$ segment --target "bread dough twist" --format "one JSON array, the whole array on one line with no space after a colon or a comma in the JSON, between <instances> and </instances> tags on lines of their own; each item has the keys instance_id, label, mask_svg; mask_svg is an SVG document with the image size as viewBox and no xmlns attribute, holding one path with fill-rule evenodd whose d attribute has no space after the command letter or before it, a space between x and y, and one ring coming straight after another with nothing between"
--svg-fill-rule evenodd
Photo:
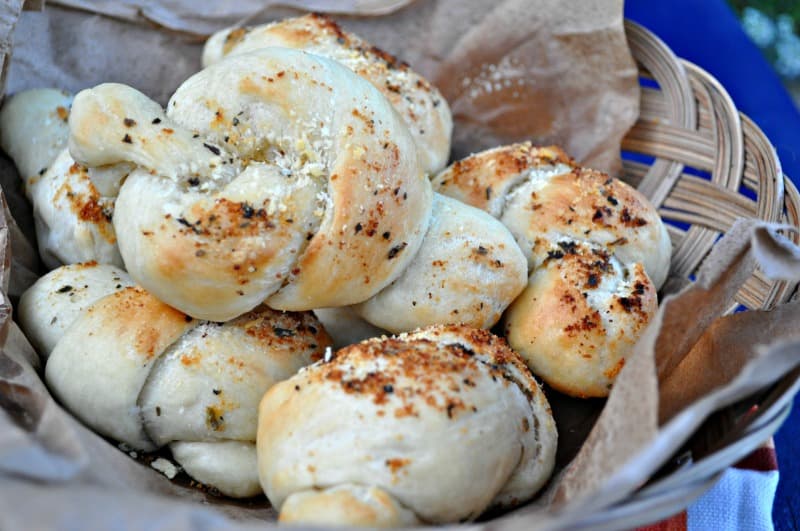
<instances>
[{"instance_id":1,"label":"bread dough twist","mask_svg":"<svg viewBox=\"0 0 800 531\"><path fill-rule=\"evenodd\" d=\"M270 389L259 405L258 460L260 481L272 504L281 511L281 521L315 522L321 510L329 524L402 525L417 519L431 524L477 518L489 505L512 506L530 499L547 480L554 466L557 432L547 401L520 358L500 339L483 330L453 325L433 327L395 337L371 339L345 348Z\"/></svg>"},{"instance_id":2,"label":"bread dough twist","mask_svg":"<svg viewBox=\"0 0 800 531\"><path fill-rule=\"evenodd\" d=\"M109 83L77 94L70 117L70 151L77 161L91 167L128 161L136 165L119 192L113 220L121 253L131 277L162 300L193 316L222 322L265 301L274 308L297 310L352 304L369 298L400 275L419 248L430 217L432 190L418 162L413 139L388 102L373 86L334 61L296 50L268 48L224 60L189 78L169 100L166 116L160 106L132 88Z\"/></svg>"},{"instance_id":3,"label":"bread dough twist","mask_svg":"<svg viewBox=\"0 0 800 531\"><path fill-rule=\"evenodd\" d=\"M526 257L530 274L527 287L509 308L505 316L504 328L510 345L523 356L533 372L557 389L574 396L606 397L629 352L657 309L656 290L666 279L670 263L671 244L667 231L656 210L641 194L629 186L598 171L580 167L557 147L533 147L529 142L495 148L473 155L455 163L432 180L436 190L485 210L500 220L511 231Z\"/></svg>"},{"instance_id":4,"label":"bread dough twist","mask_svg":"<svg viewBox=\"0 0 800 531\"><path fill-rule=\"evenodd\" d=\"M56 269L41 279L23 295L20 311L25 332L37 345L54 345L45 366L45 379L54 396L77 417L100 434L125 443L136 450L151 451L168 444L175 458L192 477L232 497L248 497L261 492L256 476L255 443L258 401L269 387L320 357L331 341L312 313L284 313L261 306L227 323L199 321L164 304L140 288L133 285L125 273L109 265L83 264ZM49 313L39 311L49 301L53 306ZM47 327L48 321L59 327Z\"/></svg>"},{"instance_id":5,"label":"bread dough twist","mask_svg":"<svg viewBox=\"0 0 800 531\"><path fill-rule=\"evenodd\" d=\"M452 128L452 117L448 104L436 88L407 65L355 35L345 31L325 15L311 14L254 27L229 28L216 33L206 42L203 52L203 65L207 66L218 62L224 58L271 46L299 49L337 61L374 85L391 103L408 127L415 141L423 169L432 175L446 165L450 152Z\"/></svg>"},{"instance_id":6,"label":"bread dough twist","mask_svg":"<svg viewBox=\"0 0 800 531\"><path fill-rule=\"evenodd\" d=\"M94 261L123 267L112 223L115 199L121 182L132 168L126 164L89 168L76 163L66 149L69 132L67 121L72 100L71 95L52 89L36 89L14 94L0 110L0 146L12 157L25 184L25 191L32 204L39 252L46 266L52 269L64 264Z\"/></svg>"}]
</instances>

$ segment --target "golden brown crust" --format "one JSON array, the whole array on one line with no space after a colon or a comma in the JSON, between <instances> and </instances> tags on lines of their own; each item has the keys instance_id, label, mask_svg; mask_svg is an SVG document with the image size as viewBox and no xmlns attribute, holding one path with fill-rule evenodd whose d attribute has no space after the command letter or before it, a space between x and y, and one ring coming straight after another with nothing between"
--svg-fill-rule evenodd
<instances>
[{"instance_id":1,"label":"golden brown crust","mask_svg":"<svg viewBox=\"0 0 800 531\"><path fill-rule=\"evenodd\" d=\"M544 395L518 355L503 340L486 331L458 325L440 325L389 338L374 338L342 349L269 390L259 405L259 479L273 505L280 509L296 494L313 503L302 494L320 485L333 488L355 485L380 488L423 520L435 523L475 518L492 503L504 505L529 499L545 482L553 467L557 437L554 422ZM337 503L335 499L321 500L326 506ZM300 517L309 518L304 510Z\"/></svg>"},{"instance_id":2,"label":"golden brown crust","mask_svg":"<svg viewBox=\"0 0 800 531\"><path fill-rule=\"evenodd\" d=\"M159 356L179 335L189 328L188 324L194 322L191 317L163 303L144 290L138 287L127 287L106 297L87 309L86 313L95 314L99 317L98 328L112 337L131 339L132 352L149 360L155 356Z\"/></svg>"},{"instance_id":3,"label":"golden brown crust","mask_svg":"<svg viewBox=\"0 0 800 531\"><path fill-rule=\"evenodd\" d=\"M246 334L259 342L263 349L273 351L277 362L281 363L283 357L307 356L311 361L319 361L326 347L332 346L332 339L312 312L285 312L273 310L265 306L261 306L235 319L233 324L243 329Z\"/></svg>"},{"instance_id":4,"label":"golden brown crust","mask_svg":"<svg viewBox=\"0 0 800 531\"><path fill-rule=\"evenodd\" d=\"M458 396L462 385L471 386L469 375L486 370L505 385L518 384L526 395L539 388L533 378L519 383L509 376L506 366L512 365L523 374L530 375L519 355L509 348L506 341L485 330L453 324L430 327L423 333L413 333L387 338L374 338L340 349L323 365L308 375L307 384L330 382L338 384L345 393L366 396L377 405L387 404L390 396L396 397L392 402L396 408L386 413L400 417L417 414L420 402L452 419L471 407ZM354 378L341 368L372 364L388 356L403 359L402 364L390 364L382 371Z\"/></svg>"},{"instance_id":5,"label":"golden brown crust","mask_svg":"<svg viewBox=\"0 0 800 531\"><path fill-rule=\"evenodd\" d=\"M249 28L235 28L224 30L211 38L206 45L203 56L204 65L213 64L229 54L237 54L268 46L280 46L304 50L339 61L376 87L392 105L407 125L417 144L423 167L429 174L438 171L446 164L449 155L452 118L446 102L438 90L423 77L411 70L408 65L357 36L344 30L329 17L319 14L311 14L300 17L287 19L270 24Z\"/></svg>"},{"instance_id":6,"label":"golden brown crust","mask_svg":"<svg viewBox=\"0 0 800 531\"><path fill-rule=\"evenodd\" d=\"M113 216L114 204L113 198L102 197L90 179L87 168L75 162L68 170L68 174L74 179L76 178L86 182L87 191L83 193L74 191L68 181L63 183L56 192L53 198L54 203L66 198L71 210L79 220L91 223L95 225L99 234L108 242L112 244L117 241L111 221Z\"/></svg>"},{"instance_id":7,"label":"golden brown crust","mask_svg":"<svg viewBox=\"0 0 800 531\"><path fill-rule=\"evenodd\" d=\"M599 171L577 166L563 151L556 147L536 148L526 143L492 149L473 155L455 163L435 178L432 183L437 191L481 208L499 219L509 228L528 259L528 266L532 271L544 261L548 247L561 236L602 246L614 253L625 263L641 262L654 284L658 287L665 281L670 264L671 243L663 223L656 210L642 194L628 185Z\"/></svg>"},{"instance_id":8,"label":"golden brown crust","mask_svg":"<svg viewBox=\"0 0 800 531\"><path fill-rule=\"evenodd\" d=\"M559 146L550 146L542 147L534 146L529 142L522 142L487 150L470 156L455 162L435 177L432 182L435 190L442 194L447 195L498 217L502 214L502 205L507 194L513 189L514 185L525 179L525 174L532 168L555 167L563 166L565 172L575 167L575 163Z\"/></svg>"},{"instance_id":9,"label":"golden brown crust","mask_svg":"<svg viewBox=\"0 0 800 531\"><path fill-rule=\"evenodd\" d=\"M291 297L298 301L317 300L314 306L342 305L333 300L324 300L326 294L340 292L343 284L349 284L363 293L375 293L388 284L387 279L398 276L398 262L408 263L421 242L424 234L413 230L418 220L410 220L419 206L430 203L432 196L429 186L417 182L417 175L401 177L408 172L406 162L401 159L406 150L401 150L393 140L387 140L376 145L362 144L356 149L343 149L338 153L336 165L332 168L328 188L332 201L333 212L329 223L310 240L300 259L290 273L287 289L270 298L270 305L289 310L310 309L311 305L294 304L287 300ZM351 114L367 135L374 136L374 123L381 118L367 109L353 107ZM342 144L354 136L346 132ZM364 177L369 175L373 176L371 183ZM336 270L338 277L330 274Z\"/></svg>"},{"instance_id":10,"label":"golden brown crust","mask_svg":"<svg viewBox=\"0 0 800 531\"><path fill-rule=\"evenodd\" d=\"M513 208L515 213L523 211L535 213L525 217L524 229L527 234L543 236L534 239L528 252L534 256L534 262L540 262L546 253L545 249L549 247L549 239L544 236L556 231L578 240L584 240L602 244L613 253L643 236L655 231L652 227L661 223L657 213L642 195L628 185L601 172L585 168L576 168L570 173L553 176L547 186L524 197L515 197Z\"/></svg>"},{"instance_id":11,"label":"golden brown crust","mask_svg":"<svg viewBox=\"0 0 800 531\"><path fill-rule=\"evenodd\" d=\"M287 499L280 511L279 522L311 525L316 524L328 526L345 525L360 527L398 527L421 524L411 512L401 506L384 490L374 487L365 487L358 485L342 485L328 489L318 489L295 493Z\"/></svg>"},{"instance_id":12,"label":"golden brown crust","mask_svg":"<svg viewBox=\"0 0 800 531\"><path fill-rule=\"evenodd\" d=\"M628 268L603 249L567 241L551 247L545 263L531 276L528 286L512 305L506 315L504 327L509 342L526 360L532 371L557 390L576 397L602 397L607 395L629 352L657 309L656 290L639 263Z\"/></svg>"}]
</instances>

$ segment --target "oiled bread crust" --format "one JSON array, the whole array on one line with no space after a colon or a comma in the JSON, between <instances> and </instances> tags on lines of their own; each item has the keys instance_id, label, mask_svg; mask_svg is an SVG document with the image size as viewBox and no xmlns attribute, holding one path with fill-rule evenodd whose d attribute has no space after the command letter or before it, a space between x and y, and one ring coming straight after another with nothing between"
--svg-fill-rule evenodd
<instances>
[{"instance_id":1,"label":"oiled bread crust","mask_svg":"<svg viewBox=\"0 0 800 531\"><path fill-rule=\"evenodd\" d=\"M112 223L116 196L120 185L131 169L125 164L102 169L90 169L75 162L65 148L56 158L45 173L29 186L33 207L38 247L43 260L48 267L55 268L60 265L92 261L124 267L117 243L115 231Z\"/></svg>"},{"instance_id":2,"label":"oiled bread crust","mask_svg":"<svg viewBox=\"0 0 800 531\"><path fill-rule=\"evenodd\" d=\"M432 175L446 165L449 156L453 123L450 110L446 101L435 87L405 64L355 35L343 30L332 20L322 15L311 14L254 27L229 28L216 33L206 43L203 53L203 65L208 66L227 57L270 46L286 47L303 50L338 61L372 84L387 98L406 124L415 141L423 169Z\"/></svg>"},{"instance_id":3,"label":"oiled bread crust","mask_svg":"<svg viewBox=\"0 0 800 531\"><path fill-rule=\"evenodd\" d=\"M665 227L656 210L643 195L625 183L596 170L579 167L558 147L536 147L527 142L495 148L475 154L456 162L434 178L432 182L436 191L485 210L501 221L514 235L527 258L530 270L537 268L547 257L547 251L553 242L564 237L605 247L625 263L642 263L648 275L658 289L665 281L670 266L671 243Z\"/></svg>"},{"instance_id":4,"label":"oiled bread crust","mask_svg":"<svg viewBox=\"0 0 800 531\"><path fill-rule=\"evenodd\" d=\"M504 318L504 329L510 345L521 354L532 371L550 385L573 396L586 397L607 396L631 349L654 314L657 306L656 290L667 278L670 264L671 242L665 227L656 210L643 195L626 184L601 172L579 166L557 147L534 147L528 142L496 148L472 155L454 164L434 178L433 185L438 192L460 199L485 210L497 218L509 229L527 258L529 275L527 287L510 306Z\"/></svg>"},{"instance_id":5,"label":"oiled bread crust","mask_svg":"<svg viewBox=\"0 0 800 531\"><path fill-rule=\"evenodd\" d=\"M374 325L394 333L404 332L435 324L458 323L479 328L490 328L498 322L503 312L525 287L527 276L526 260L510 232L498 221L479 209L440 194L434 194L433 215L421 247L414 259L399 278L370 299L354 307L355 312Z\"/></svg>"},{"instance_id":6,"label":"oiled bread crust","mask_svg":"<svg viewBox=\"0 0 800 531\"><path fill-rule=\"evenodd\" d=\"M419 247L429 220L432 191L417 159L413 139L389 103L374 87L336 62L304 52L282 48L266 48L218 62L188 79L170 99L166 117L158 105L127 86L107 84L77 94L70 117L70 150L75 159L89 166L128 161L138 166L121 187L113 220L121 253L131 277L162 300L195 317L226 321L268 299L269 306L292 311L357 303L367 299L399 276Z\"/></svg>"},{"instance_id":7,"label":"oiled bread crust","mask_svg":"<svg viewBox=\"0 0 800 531\"><path fill-rule=\"evenodd\" d=\"M549 258L533 272L525 290L508 309L504 319L504 330L509 343L526 361L532 371L557 390L577 397L603 397L607 395L632 348L657 309L656 293L641 264L626 265L602 248L563 240L551 246Z\"/></svg>"},{"instance_id":8,"label":"oiled bread crust","mask_svg":"<svg viewBox=\"0 0 800 531\"><path fill-rule=\"evenodd\" d=\"M512 505L529 499L548 479L554 464L557 434L547 400L520 358L500 339L483 330L454 325L432 327L396 337L372 339L340 350L326 361L318 362L270 389L259 406L258 458L260 480L268 498L280 510L293 496L321 485L328 487L355 485L376 487L423 521L442 523L474 518L491 505ZM291 503L294 521L313 521L313 514L303 514Z\"/></svg>"},{"instance_id":9,"label":"oiled bread crust","mask_svg":"<svg viewBox=\"0 0 800 531\"><path fill-rule=\"evenodd\" d=\"M48 275L23 296L27 313L35 327L24 321L28 335L34 339L49 315L27 302L39 297L39 303L54 300L56 320L69 323L56 340L45 369L45 377L51 391L65 407L98 433L130 445L137 450L150 451L169 444L177 461L191 474L229 496L251 496L259 493L254 447L257 425L257 404L267 389L321 356L331 341L317 319L310 313L281 312L261 306L229 322L219 323L197 320L162 303L141 288L120 282L110 287L105 275L110 266L94 266L94 276L104 280L91 289L76 290L88 275L76 266L67 266ZM111 293L91 302L91 298L101 290ZM59 304L58 297L68 298Z\"/></svg>"}]
</instances>

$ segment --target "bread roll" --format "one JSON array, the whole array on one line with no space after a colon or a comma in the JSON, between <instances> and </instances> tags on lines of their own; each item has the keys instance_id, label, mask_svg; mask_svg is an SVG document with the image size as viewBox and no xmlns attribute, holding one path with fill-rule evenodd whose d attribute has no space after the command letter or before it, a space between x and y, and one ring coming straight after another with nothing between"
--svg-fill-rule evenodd
<instances>
[{"instance_id":1,"label":"bread roll","mask_svg":"<svg viewBox=\"0 0 800 531\"><path fill-rule=\"evenodd\" d=\"M30 186L45 173L56 156L66 147L68 135L67 121L72 100L72 95L55 89L34 89L17 93L6 100L0 111L0 148L13 159L21 177L25 183L26 194L30 195Z\"/></svg>"},{"instance_id":2,"label":"bread roll","mask_svg":"<svg viewBox=\"0 0 800 531\"><path fill-rule=\"evenodd\" d=\"M671 244L668 233L656 210L642 194L621 181L595 170L577 167L559 148L538 148L523 142L478 153L454 164L435 178L432 183L437 191L488 211L503 222L516 238L527 258L531 272L545 261L550 244L562 237L603 246L627 264L642 263L648 275L658 289L666 279L670 264Z\"/></svg>"},{"instance_id":3,"label":"bread roll","mask_svg":"<svg viewBox=\"0 0 800 531\"><path fill-rule=\"evenodd\" d=\"M497 322L506 308L524 288L527 280L527 266L525 258L508 229L485 212L440 194L434 194L433 215L421 247L414 259L399 278L372 298L354 307L356 313L374 325L394 333L403 332L435 324L460 323L478 328L489 328Z\"/></svg>"},{"instance_id":4,"label":"bread roll","mask_svg":"<svg viewBox=\"0 0 800 531\"><path fill-rule=\"evenodd\" d=\"M524 358L531 370L553 388L570 395L584 398L607 396L617 375L637 340L657 309L656 291L639 262L627 266L603 248L562 239L549 248L549 257L532 274L525 290L508 309L504 322L505 334L511 346Z\"/></svg>"},{"instance_id":5,"label":"bread roll","mask_svg":"<svg viewBox=\"0 0 800 531\"><path fill-rule=\"evenodd\" d=\"M256 434L258 401L268 388L319 357L331 341L312 313L284 313L261 306L227 323L199 321L168 306L138 287L126 287L97 301L82 312L58 341L45 367L45 377L49 387L61 403L96 432L127 444L136 450L151 451L168 444L174 451L174 457L191 474L229 496L243 497L257 494L259 490L254 471L256 466L254 444Z\"/></svg>"},{"instance_id":6,"label":"bread roll","mask_svg":"<svg viewBox=\"0 0 800 531\"><path fill-rule=\"evenodd\" d=\"M373 339L345 348L270 389L260 403L257 446L260 483L273 505L283 513L280 519L306 523L319 522L319 511L335 515L336 523L370 525L406 523L410 520L400 508L406 509L423 522L440 523L474 519L492 505L509 506L529 500L547 480L554 466L557 431L546 399L520 358L500 339L483 330L454 325L433 327L391 338ZM341 503L353 510L330 507ZM379 489L366 494L363 489ZM369 511L377 504L381 510Z\"/></svg>"},{"instance_id":7,"label":"bread roll","mask_svg":"<svg viewBox=\"0 0 800 531\"><path fill-rule=\"evenodd\" d=\"M52 269L64 264L94 261L123 267L111 221L114 209L114 202L120 183L131 169L127 164L89 169L74 162L66 149L69 133L68 118L73 96L53 89L36 89L19 93L9 99L0 111L0 146L11 156L24 179L26 194L33 204L35 225L39 251L45 265Z\"/></svg>"},{"instance_id":8,"label":"bread roll","mask_svg":"<svg viewBox=\"0 0 800 531\"><path fill-rule=\"evenodd\" d=\"M260 26L229 28L216 33L207 41L203 51L203 66L216 63L227 56L237 55L266 47L275 46L302 50L338 61L372 84L387 98L406 124L415 141L423 169L431 175L440 170L446 165L450 150L452 127L452 117L448 104L436 88L404 63L353 34L343 30L330 18L317 14L302 16Z\"/></svg>"},{"instance_id":9,"label":"bread roll","mask_svg":"<svg viewBox=\"0 0 800 531\"><path fill-rule=\"evenodd\" d=\"M112 166L103 170L94 169L90 170L74 161L67 150L62 150L45 174L30 187L39 252L46 265L51 268L64 264L92 261L124 267L116 242L116 236L112 222L117 191L130 168L123 165ZM103 195L95 184L101 175L108 195Z\"/></svg>"},{"instance_id":10,"label":"bread roll","mask_svg":"<svg viewBox=\"0 0 800 531\"><path fill-rule=\"evenodd\" d=\"M85 310L98 300L112 293L134 285L128 274L115 266L93 262L64 266L50 272L37 280L21 297L17 310L17 318L26 336L42 357L46 359L72 322Z\"/></svg>"},{"instance_id":11,"label":"bread roll","mask_svg":"<svg viewBox=\"0 0 800 531\"><path fill-rule=\"evenodd\" d=\"M92 166L129 161L140 167L126 179L117 200L114 222L121 253L131 276L160 299L194 317L223 321L267 301L271 307L293 310L352 304L369 298L400 275L419 248L430 216L431 188L417 160L413 139L388 102L374 87L334 61L295 50L268 48L224 60L192 76L173 94L166 117L158 105L129 87L109 83L77 94L70 118L70 151L77 161Z\"/></svg>"},{"instance_id":12,"label":"bread roll","mask_svg":"<svg viewBox=\"0 0 800 531\"><path fill-rule=\"evenodd\" d=\"M531 370L551 386L565 393L580 397L601 397L607 395L628 354L654 313L657 305L656 290L666 280L670 264L671 243L665 227L656 210L643 195L626 184L597 171L577 166L563 151L555 147L534 147L528 142L488 150L460 160L433 179L434 188L440 192L468 202L491 213L511 231L526 257L530 274L527 287L508 309L504 326L510 345L522 355Z\"/></svg>"}]
</instances>

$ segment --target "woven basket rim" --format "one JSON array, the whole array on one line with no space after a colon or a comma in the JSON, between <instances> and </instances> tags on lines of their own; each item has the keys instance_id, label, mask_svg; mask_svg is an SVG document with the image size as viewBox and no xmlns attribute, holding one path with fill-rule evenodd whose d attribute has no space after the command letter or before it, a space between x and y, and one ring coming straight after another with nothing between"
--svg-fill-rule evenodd
<instances>
[{"instance_id":1,"label":"woven basket rim","mask_svg":"<svg viewBox=\"0 0 800 531\"><path fill-rule=\"evenodd\" d=\"M639 24L626 19L625 27L631 49L645 84L642 88L642 112L637 123L623 140L623 150L647 154L646 148L652 147L654 159L648 167L640 162L625 160L623 174L651 199L668 222L677 211L680 218L695 221L688 228L670 227L671 237L679 236L678 247L688 244L696 256L677 255L678 263L687 273L694 272L718 237L720 225L730 220L713 220L706 210L715 206L717 202L703 203L703 198L694 197L695 205L676 195L708 190L720 195L716 202L739 195L737 211L751 209L753 217L800 226L800 192L782 171L777 153L761 129L748 117L738 111L724 87L706 70L676 56L663 40ZM713 451L645 486L627 499L571 525L578 529L621 529L645 525L679 512L714 485L725 469L747 455L774 434L788 415L794 397L800 388L800 371L799 367L762 392L758 398L761 409L746 422L723 434ZM751 308L768 309L798 297L797 283L768 281L756 273L739 294L739 302ZM687 139L695 139L703 133L717 141L710 146L717 156L709 159L708 143L699 142L696 154L686 150ZM694 213L685 210L692 206L698 210ZM800 236L789 235L798 244ZM710 175L694 175L704 170Z\"/></svg>"}]
</instances>

